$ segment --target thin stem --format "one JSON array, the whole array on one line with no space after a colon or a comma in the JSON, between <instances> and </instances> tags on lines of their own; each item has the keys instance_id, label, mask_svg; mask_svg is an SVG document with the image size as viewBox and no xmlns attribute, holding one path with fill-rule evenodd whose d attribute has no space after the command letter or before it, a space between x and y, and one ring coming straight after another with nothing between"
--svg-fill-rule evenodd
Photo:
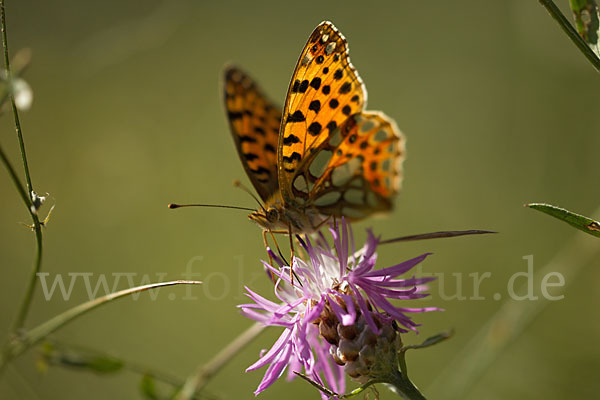
<instances>
[{"instance_id":1,"label":"thin stem","mask_svg":"<svg viewBox=\"0 0 600 400\"><path fill-rule=\"evenodd\" d=\"M598 57L588 45L580 36L570 23L561 12L552 0L539 0L540 4L545 7L553 18L576 46L592 64L597 71L600 72L600 60Z\"/></svg>"},{"instance_id":2,"label":"thin stem","mask_svg":"<svg viewBox=\"0 0 600 400\"><path fill-rule=\"evenodd\" d=\"M71 322L77 318L102 305L122 297L148 290L166 286L185 284L199 284L202 282L196 281L187 281L179 280L174 281L155 283L122 290L101 297L78 305L58 315L30 330L14 338L8 345L0 360L0 370L1 372L8 362L20 355L26 350L60 328Z\"/></svg>"},{"instance_id":3,"label":"thin stem","mask_svg":"<svg viewBox=\"0 0 600 400\"><path fill-rule=\"evenodd\" d=\"M26 190L20 181L17 175L15 170L12 165L8 159L1 146L0 147L0 158L2 161L9 174L11 179L16 187L17 191L25 204L26 204L29 209L31 201L26 192Z\"/></svg>"},{"instance_id":4,"label":"thin stem","mask_svg":"<svg viewBox=\"0 0 600 400\"><path fill-rule=\"evenodd\" d=\"M502 305L479 330L453 359L446 363L447 367L443 369L427 392L439 395L443 393L443 397L449 400L466 398L483 376L505 350L527 330L538 316L553 302L544 295L535 301L520 301L513 299L507 299ZM586 235L577 233L553 258L542 270L535 272L533 285L539 287L541 280L550 273L562 275L564 285L554 288L553 296L562 295L573 280L600 255L600 249L595 242ZM526 293L528 289L526 282L519 287L516 293ZM593 213L594 217L600 214L600 207ZM527 262L533 262L533 258Z\"/></svg>"},{"instance_id":5,"label":"thin stem","mask_svg":"<svg viewBox=\"0 0 600 400\"><path fill-rule=\"evenodd\" d=\"M34 261L34 266L31 272L26 291L20 306L17 316L12 325L11 334L13 334L22 327L28 313L37 281L36 277L41 268L43 248L41 225L35 209L33 205L32 195L33 191L22 132L18 111L16 105L13 91L9 89L9 94L19 143L21 151L22 160L25 173L27 188L27 192L24 197L22 190L22 185L17 183L18 179L14 170L8 162L3 152L2 155L3 161L17 187L20 194L24 201L32 219L36 238L36 253ZM5 10L5 0L0 0L0 26L2 33L2 41L8 86L12 84L12 76L10 68L10 63L8 47Z\"/></svg>"},{"instance_id":6,"label":"thin stem","mask_svg":"<svg viewBox=\"0 0 600 400\"><path fill-rule=\"evenodd\" d=\"M207 363L197 368L195 372L187 378L182 390L178 394L175 400L189 400L206 386L212 377L214 377L225 365L247 345L257 337L260 333L264 331L265 326L259 323L255 323L236 338Z\"/></svg>"},{"instance_id":7,"label":"thin stem","mask_svg":"<svg viewBox=\"0 0 600 400\"><path fill-rule=\"evenodd\" d=\"M43 252L43 246L41 226L38 217L34 214L33 218L34 220L34 228L36 239L36 251L33 270L31 272L26 291L21 304L16 318L13 324L13 333L17 330L22 328L28 313L33 296L37 280L37 275L41 268Z\"/></svg>"},{"instance_id":8,"label":"thin stem","mask_svg":"<svg viewBox=\"0 0 600 400\"><path fill-rule=\"evenodd\" d=\"M30 197L33 190L28 164L24 142L19 118L16 105L14 98L14 94L10 90L10 98L15 122L15 126L19 142L23 165L24 169L28 191ZM0 0L0 13L2 37L2 43L4 51L4 59L7 76L10 85L12 78L10 66L10 61L7 38L7 33L5 15L5 0Z\"/></svg>"}]
</instances>

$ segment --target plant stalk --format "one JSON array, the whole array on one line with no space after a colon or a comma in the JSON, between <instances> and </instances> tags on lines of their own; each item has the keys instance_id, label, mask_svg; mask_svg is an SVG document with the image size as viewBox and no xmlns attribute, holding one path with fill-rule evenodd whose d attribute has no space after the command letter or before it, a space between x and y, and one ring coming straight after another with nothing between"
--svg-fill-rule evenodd
<instances>
[{"instance_id":1,"label":"plant stalk","mask_svg":"<svg viewBox=\"0 0 600 400\"><path fill-rule=\"evenodd\" d=\"M22 328L26 319L33 296L37 280L37 274L41 268L43 248L41 225L35 209L33 203L32 195L33 191L21 126L13 91L9 89L9 94L22 160L26 181L27 191L24 196L22 185L18 183L18 179L14 170L10 165L4 153L2 151L2 159L25 204L32 219L36 238L36 251L33 268L28 283L25 294L19 308L17 316L12 325L11 334L14 335L18 329ZM0 0L0 26L2 33L2 41L5 65L8 85L12 85L12 75L10 67L10 60L8 47L6 21L5 8L5 0Z\"/></svg>"},{"instance_id":2,"label":"plant stalk","mask_svg":"<svg viewBox=\"0 0 600 400\"><path fill-rule=\"evenodd\" d=\"M103 296L78 305L56 316L32 329L21 334L10 341L0 359L0 373L4 368L8 362L22 354L26 350L60 328L71 322L77 318L102 305L122 297L148 290L166 286L185 284L199 284L202 282L196 281L191 281L177 280L179 281L160 282L126 289Z\"/></svg>"},{"instance_id":3,"label":"plant stalk","mask_svg":"<svg viewBox=\"0 0 600 400\"><path fill-rule=\"evenodd\" d=\"M552 17L571 40L583 54L592 64L597 71L600 72L600 60L598 57L573 27L552 0L538 0L541 5L545 7Z\"/></svg>"},{"instance_id":4,"label":"plant stalk","mask_svg":"<svg viewBox=\"0 0 600 400\"><path fill-rule=\"evenodd\" d=\"M400 371L396 371L396 373L388 380L386 380L395 390L397 394L399 394L402 399L407 400L427 400L424 396L412 382L404 375Z\"/></svg>"},{"instance_id":5,"label":"plant stalk","mask_svg":"<svg viewBox=\"0 0 600 400\"><path fill-rule=\"evenodd\" d=\"M265 326L259 323L255 323L224 348L206 364L199 366L195 372L187 378L182 390L178 394L175 400L189 400L197 393L201 391L208 383L235 355L264 331Z\"/></svg>"}]
</instances>

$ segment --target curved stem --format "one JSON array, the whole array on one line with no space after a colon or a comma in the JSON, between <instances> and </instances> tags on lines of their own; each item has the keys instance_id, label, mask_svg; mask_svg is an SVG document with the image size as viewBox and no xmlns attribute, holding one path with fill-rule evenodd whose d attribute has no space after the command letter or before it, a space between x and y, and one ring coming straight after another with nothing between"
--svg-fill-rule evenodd
<instances>
[{"instance_id":1,"label":"curved stem","mask_svg":"<svg viewBox=\"0 0 600 400\"><path fill-rule=\"evenodd\" d=\"M184 284L199 284L202 282L196 281L187 281L180 280L174 281L155 283L122 290L101 297L78 305L58 315L13 339L6 348L0 359L0 371L2 371L6 364L23 353L26 350L60 328L88 312L102 305L117 299L123 297L140 292L161 287Z\"/></svg>"},{"instance_id":2,"label":"curved stem","mask_svg":"<svg viewBox=\"0 0 600 400\"><path fill-rule=\"evenodd\" d=\"M32 196L33 190L24 143L20 121L14 97L12 90L8 90L9 94L19 143L26 180L27 192L23 194L23 188L18 179L14 170L3 152L1 152L1 157L27 208L32 219L36 238L36 253L34 261L34 266L31 272L26 291L18 311L17 316L12 325L11 333L13 334L22 327L26 318L32 299L37 280L36 277L41 268L43 248L41 225L33 204ZM7 36L5 9L5 4L4 0L0 0L0 26L2 33L2 41L5 65L7 76L8 85L10 86L12 77L10 65Z\"/></svg>"},{"instance_id":3,"label":"curved stem","mask_svg":"<svg viewBox=\"0 0 600 400\"><path fill-rule=\"evenodd\" d=\"M549 13L571 40L583 54L592 64L597 71L600 72L600 60L598 57L588 45L580 36L576 31L568 20L564 16L552 0L539 0L540 4L544 6Z\"/></svg>"},{"instance_id":4,"label":"curved stem","mask_svg":"<svg viewBox=\"0 0 600 400\"><path fill-rule=\"evenodd\" d=\"M194 395L204 388L209 381L214 376L236 355L262 332L266 327L260 323L255 323L236 338L208 362L200 367L191 375L187 379L182 389L174 400L187 400L192 399Z\"/></svg>"},{"instance_id":5,"label":"curved stem","mask_svg":"<svg viewBox=\"0 0 600 400\"><path fill-rule=\"evenodd\" d=\"M505 350L524 333L539 315L548 307L552 305L553 301L543 295L536 301L520 301L508 298L479 330L453 359L448 361L445 368L437 375L435 380L429 388L427 392L437 395L443 394L444 399L453 400L463 399L474 389L481 378ZM586 268L591 267L600 255L600 249L593 239L589 239L587 235L578 233L560 249L550 262L538 271L536 267L533 284L539 287L543 278L551 273L557 273L563 277L563 286L554 288L554 296L563 295L569 286ZM521 284L515 292L521 294L527 292L528 282ZM600 208L597 208L592 217L600 216Z\"/></svg>"},{"instance_id":6,"label":"curved stem","mask_svg":"<svg viewBox=\"0 0 600 400\"><path fill-rule=\"evenodd\" d=\"M33 190L28 164L24 142L19 118L16 105L14 98L14 94L10 90L10 96L13 114L14 115L15 125L19 143L28 191L30 197ZM4 0L0 0L0 15L2 35L2 43L4 51L4 61L9 83L10 84L12 78L10 66L9 52L8 47L5 14L5 4Z\"/></svg>"},{"instance_id":7,"label":"curved stem","mask_svg":"<svg viewBox=\"0 0 600 400\"><path fill-rule=\"evenodd\" d=\"M30 200L24 187L21 183L17 175L15 170L12 165L8 159L1 146L0 147L0 158L2 162L7 170L11 179L16 187L17 191L25 204L26 204L28 209L30 206Z\"/></svg>"}]
</instances>

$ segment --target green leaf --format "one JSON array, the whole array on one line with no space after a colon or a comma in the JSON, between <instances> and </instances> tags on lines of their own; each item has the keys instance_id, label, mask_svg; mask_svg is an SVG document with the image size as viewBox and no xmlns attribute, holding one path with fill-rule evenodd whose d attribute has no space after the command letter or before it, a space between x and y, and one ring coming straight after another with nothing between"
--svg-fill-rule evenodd
<instances>
[{"instance_id":1,"label":"green leaf","mask_svg":"<svg viewBox=\"0 0 600 400\"><path fill-rule=\"evenodd\" d=\"M85 366L89 369L93 371L98 373L105 374L117 372L123 368L123 362L118 359L110 357L95 357L85 361L86 362Z\"/></svg>"},{"instance_id":2,"label":"green leaf","mask_svg":"<svg viewBox=\"0 0 600 400\"><path fill-rule=\"evenodd\" d=\"M539 203L531 203L525 205L528 207L543 212L565 222L576 228L593 236L600 237L600 224L599 222L584 216L574 213L562 208L547 204Z\"/></svg>"},{"instance_id":3,"label":"green leaf","mask_svg":"<svg viewBox=\"0 0 600 400\"><path fill-rule=\"evenodd\" d=\"M140 390L146 399L155 400L159 398L157 393L155 381L152 375L146 374L142 378L140 385Z\"/></svg>"},{"instance_id":4,"label":"green leaf","mask_svg":"<svg viewBox=\"0 0 600 400\"><path fill-rule=\"evenodd\" d=\"M453 329L449 331L443 332L428 338L420 344L416 345L410 345L402 347L401 352L404 352L409 349L417 349L429 347L439 343L450 338L454 334Z\"/></svg>"},{"instance_id":5,"label":"green leaf","mask_svg":"<svg viewBox=\"0 0 600 400\"><path fill-rule=\"evenodd\" d=\"M600 17L595 0L570 0L570 5L574 16L576 28L579 34L599 57L600 55L600 44L599 39Z\"/></svg>"}]
</instances>

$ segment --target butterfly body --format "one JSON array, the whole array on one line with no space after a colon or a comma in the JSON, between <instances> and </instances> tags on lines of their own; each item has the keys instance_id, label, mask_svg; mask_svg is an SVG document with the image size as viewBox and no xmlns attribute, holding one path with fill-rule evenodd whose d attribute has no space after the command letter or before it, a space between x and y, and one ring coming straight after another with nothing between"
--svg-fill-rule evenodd
<instances>
[{"instance_id":1,"label":"butterfly body","mask_svg":"<svg viewBox=\"0 0 600 400\"><path fill-rule=\"evenodd\" d=\"M313 31L300 56L289 86L283 111L266 98L252 79L237 67L227 67L225 71L225 105L233 137L244 168L264 204L248 217L267 231L285 231L291 233L312 233L331 217L344 217L350 220L358 220L373 214L388 211L392 208L392 199L400 187L405 140L393 120L382 113L365 110L367 93L363 83L349 60L346 38L329 22L323 22Z\"/></svg>"},{"instance_id":2,"label":"butterfly body","mask_svg":"<svg viewBox=\"0 0 600 400\"><path fill-rule=\"evenodd\" d=\"M260 209L250 214L249 218L267 231L282 231L289 232L293 234L307 234L316 231L329 217L319 212L317 208L313 207L305 207L292 203L285 203L281 200L281 196L278 192L276 195L266 201L264 205L264 209Z\"/></svg>"}]
</instances>

